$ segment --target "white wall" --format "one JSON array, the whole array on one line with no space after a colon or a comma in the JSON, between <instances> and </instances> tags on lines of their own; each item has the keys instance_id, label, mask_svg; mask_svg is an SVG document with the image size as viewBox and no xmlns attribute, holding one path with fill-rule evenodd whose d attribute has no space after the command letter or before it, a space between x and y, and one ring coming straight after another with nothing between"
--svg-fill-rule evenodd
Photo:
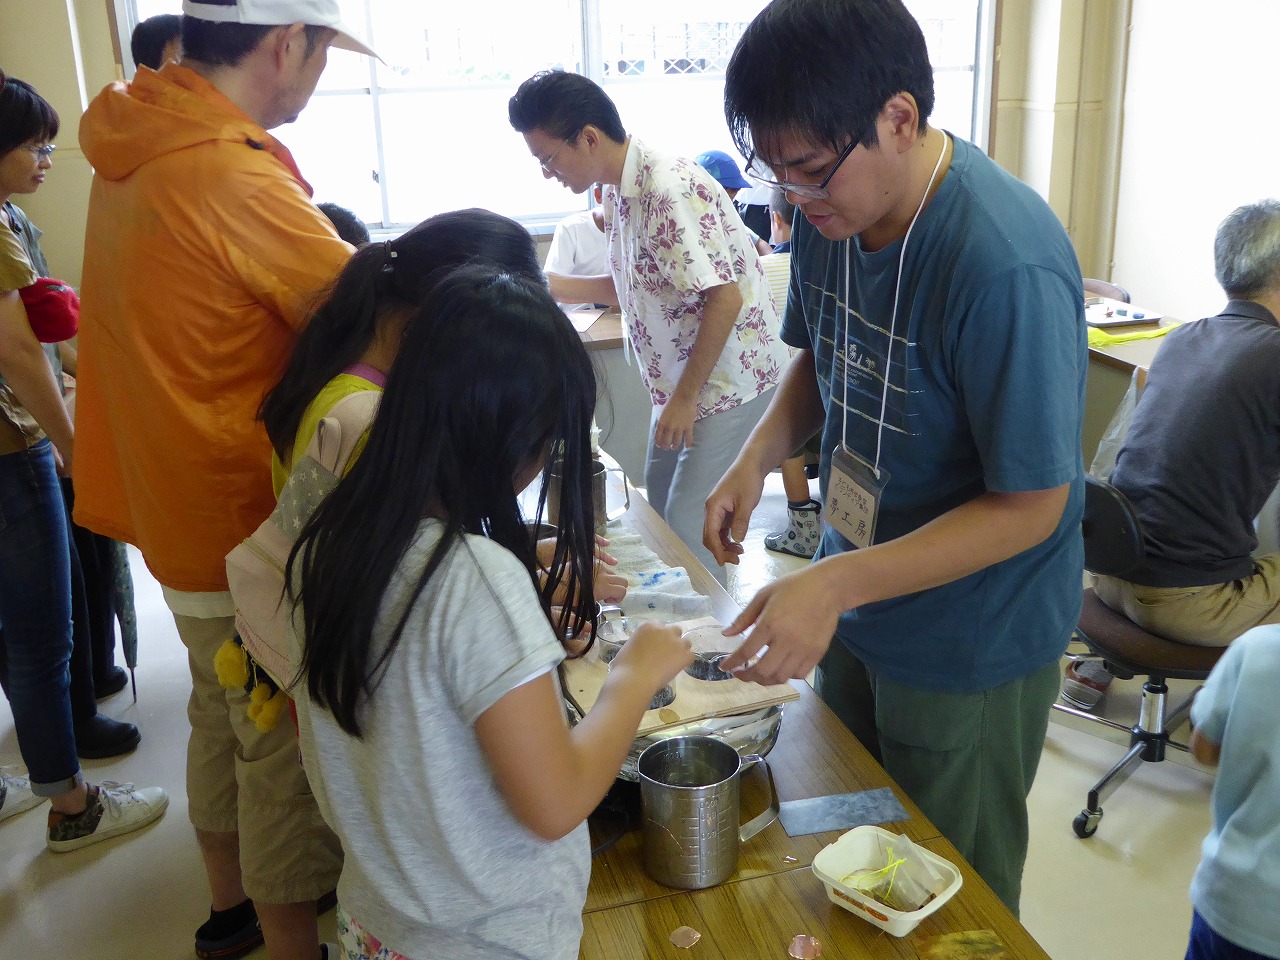
<instances>
[{"instance_id":1,"label":"white wall","mask_svg":"<svg viewBox=\"0 0 1280 960\"><path fill-rule=\"evenodd\" d=\"M1133 0L1115 240L1113 279L1129 288L1135 302L1153 305L1180 319L1192 319L1218 312L1225 301L1213 275L1212 242L1218 222L1235 207L1264 197L1280 197L1280 110L1277 106L1277 39L1280 35L1280 1L1264 0Z\"/></svg>"}]
</instances>

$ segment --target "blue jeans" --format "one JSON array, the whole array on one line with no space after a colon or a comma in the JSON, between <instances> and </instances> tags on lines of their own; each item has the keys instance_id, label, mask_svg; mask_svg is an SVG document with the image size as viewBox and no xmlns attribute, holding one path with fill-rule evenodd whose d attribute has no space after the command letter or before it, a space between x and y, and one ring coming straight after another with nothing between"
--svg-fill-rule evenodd
<instances>
[{"instance_id":1,"label":"blue jeans","mask_svg":"<svg viewBox=\"0 0 1280 960\"><path fill-rule=\"evenodd\" d=\"M1249 950L1230 941L1215 932L1197 911L1193 911L1193 918L1185 960L1274 960L1278 954L1262 954Z\"/></svg>"},{"instance_id":2,"label":"blue jeans","mask_svg":"<svg viewBox=\"0 0 1280 960\"><path fill-rule=\"evenodd\" d=\"M69 532L51 442L44 440L23 452L0 456L0 638L7 666L5 691L11 705L18 742L35 794L52 797L71 789L78 783L80 769L76 751L69 691L72 641Z\"/></svg>"}]
</instances>

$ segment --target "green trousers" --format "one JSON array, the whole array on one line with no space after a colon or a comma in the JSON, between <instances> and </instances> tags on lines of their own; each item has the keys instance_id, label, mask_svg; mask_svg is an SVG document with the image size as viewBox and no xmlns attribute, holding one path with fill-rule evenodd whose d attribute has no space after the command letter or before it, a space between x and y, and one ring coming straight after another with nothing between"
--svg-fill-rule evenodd
<instances>
[{"instance_id":1,"label":"green trousers","mask_svg":"<svg viewBox=\"0 0 1280 960\"><path fill-rule=\"evenodd\" d=\"M817 669L815 687L818 694L1017 917L1028 842L1027 799L1042 752L1050 707L1059 690L1060 674L1057 661L1025 677L985 691L958 694L916 689L880 679L836 637Z\"/></svg>"}]
</instances>

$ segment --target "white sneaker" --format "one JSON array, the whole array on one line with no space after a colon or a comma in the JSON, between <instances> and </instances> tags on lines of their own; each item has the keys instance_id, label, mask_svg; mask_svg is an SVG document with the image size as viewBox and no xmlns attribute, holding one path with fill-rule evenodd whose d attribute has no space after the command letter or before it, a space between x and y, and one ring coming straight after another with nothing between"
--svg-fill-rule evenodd
<instances>
[{"instance_id":1,"label":"white sneaker","mask_svg":"<svg viewBox=\"0 0 1280 960\"><path fill-rule=\"evenodd\" d=\"M96 795L91 792L89 806L80 814L72 816L55 812L49 814L47 847L54 852L68 852L109 838L138 830L159 818L168 806L168 794L160 787L136 789L132 783L124 784L104 780L98 787Z\"/></svg>"},{"instance_id":2,"label":"white sneaker","mask_svg":"<svg viewBox=\"0 0 1280 960\"><path fill-rule=\"evenodd\" d=\"M17 767L6 766L0 768L0 822L42 804L48 798L35 795L31 789L29 778L18 774Z\"/></svg>"}]
</instances>

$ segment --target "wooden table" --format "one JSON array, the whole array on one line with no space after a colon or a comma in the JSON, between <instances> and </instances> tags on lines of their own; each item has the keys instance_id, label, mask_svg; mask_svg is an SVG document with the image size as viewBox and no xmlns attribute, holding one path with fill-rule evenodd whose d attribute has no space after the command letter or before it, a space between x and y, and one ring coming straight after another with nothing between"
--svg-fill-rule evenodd
<instances>
[{"instance_id":1,"label":"wooden table","mask_svg":"<svg viewBox=\"0 0 1280 960\"><path fill-rule=\"evenodd\" d=\"M711 888L585 914L580 960L599 958L672 958L676 960L776 960L787 957L787 948L795 934L810 934L821 940L823 957L838 960L893 958L912 960L920 956L915 944L919 938L977 930L992 930L1005 946L1009 957L1024 960L1048 960L1048 956L947 840L938 837L922 845L959 866L964 881L956 895L905 938L894 937L829 901L822 884L808 868L795 868L780 874L736 880ZM678 949L669 942L671 931L686 925L702 933L702 939L691 951Z\"/></svg>"},{"instance_id":2,"label":"wooden table","mask_svg":"<svg viewBox=\"0 0 1280 960\"><path fill-rule=\"evenodd\" d=\"M599 318L585 331L579 334L588 351L593 351L621 347L623 340L622 320L620 311L616 306L600 310Z\"/></svg>"},{"instance_id":3,"label":"wooden table","mask_svg":"<svg viewBox=\"0 0 1280 960\"><path fill-rule=\"evenodd\" d=\"M704 891L680 891L657 884L643 870L640 831L633 831L594 860L584 916L583 960L668 957L690 960L784 958L792 936L802 932L821 938L826 958L917 957L911 938L896 939L829 901L821 883L809 868L816 853L839 836L841 831L791 838L776 822L742 846L738 870L731 881ZM886 829L907 835L960 867L964 884L954 897L915 931L922 936L983 929L994 930L1014 957L1047 960L1046 954L952 846L804 682L792 681L801 695L799 701L786 705L778 742L768 757L781 801L889 787L910 814L908 820L884 825ZM640 495L631 493L632 506L620 523L641 536L666 564L686 567L696 588L711 597L714 615L726 624L738 613L737 605ZM743 811L749 818L767 803L764 772L757 768L743 776ZM693 951L679 950L668 941L671 931L686 924L704 935Z\"/></svg>"}]
</instances>

